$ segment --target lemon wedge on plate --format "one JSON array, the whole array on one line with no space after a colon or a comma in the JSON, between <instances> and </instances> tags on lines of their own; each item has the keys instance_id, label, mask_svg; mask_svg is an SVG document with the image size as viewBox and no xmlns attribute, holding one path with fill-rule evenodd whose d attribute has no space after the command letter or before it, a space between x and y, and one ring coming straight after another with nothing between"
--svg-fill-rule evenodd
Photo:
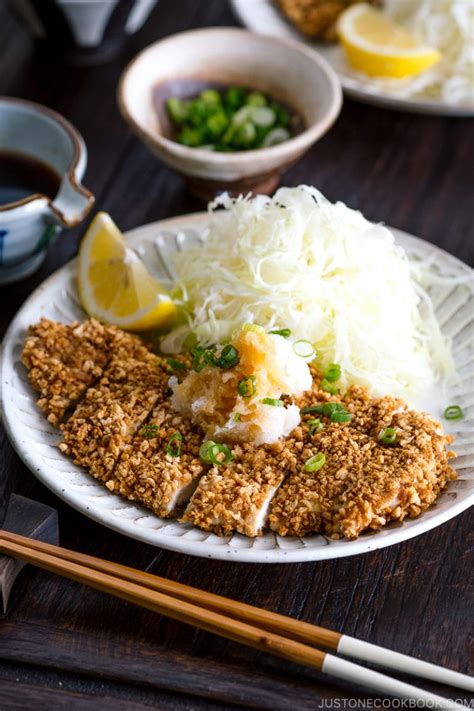
<instances>
[{"instance_id":1,"label":"lemon wedge on plate","mask_svg":"<svg viewBox=\"0 0 474 711\"><path fill-rule=\"evenodd\" d=\"M354 68L371 76L398 78L414 76L429 68L439 60L441 55L436 49L422 45L408 30L393 22L382 13L366 3L360 3L352 6L343 12L339 18L337 30L349 62Z\"/></svg>"},{"instance_id":2,"label":"lemon wedge on plate","mask_svg":"<svg viewBox=\"0 0 474 711\"><path fill-rule=\"evenodd\" d=\"M107 323L113 324L127 330L139 331L157 329L170 323L175 318L177 310L175 304L165 290L148 271L142 261L126 243L121 232L107 213L99 212L93 220L82 240L79 253L78 281L80 298L84 308L89 315Z\"/></svg>"}]
</instances>

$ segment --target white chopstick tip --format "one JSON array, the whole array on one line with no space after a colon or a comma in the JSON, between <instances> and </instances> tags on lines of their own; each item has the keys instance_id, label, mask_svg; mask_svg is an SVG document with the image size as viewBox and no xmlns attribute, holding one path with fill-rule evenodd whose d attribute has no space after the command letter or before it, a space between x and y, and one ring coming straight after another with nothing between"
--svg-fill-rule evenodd
<instances>
[{"instance_id":1,"label":"white chopstick tip","mask_svg":"<svg viewBox=\"0 0 474 711\"><path fill-rule=\"evenodd\" d=\"M412 675L431 680L437 683L456 687L474 693L474 678L464 674L403 654L342 634L338 644L337 653L373 663L388 668Z\"/></svg>"},{"instance_id":2,"label":"white chopstick tip","mask_svg":"<svg viewBox=\"0 0 474 711\"><path fill-rule=\"evenodd\" d=\"M441 709L467 709L464 705L456 700L443 697L371 670L327 653L322 666L322 671L327 674L364 687L384 697L389 696L401 699L417 700L416 708Z\"/></svg>"}]
</instances>

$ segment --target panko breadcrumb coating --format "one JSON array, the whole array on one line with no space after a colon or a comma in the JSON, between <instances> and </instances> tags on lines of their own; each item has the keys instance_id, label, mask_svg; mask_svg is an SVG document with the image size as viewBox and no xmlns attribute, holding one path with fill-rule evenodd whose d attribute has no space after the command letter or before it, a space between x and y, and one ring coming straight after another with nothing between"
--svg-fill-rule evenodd
<instances>
[{"instance_id":1,"label":"panko breadcrumb coating","mask_svg":"<svg viewBox=\"0 0 474 711\"><path fill-rule=\"evenodd\" d=\"M252 537L260 535L267 519L268 507L278 487L282 482L286 474L297 467L297 458L280 442L273 445L254 447L250 445L236 445L232 451L236 459L224 467L214 466L201 480L181 520L192 523L207 531L212 531L219 535L229 535L236 532Z\"/></svg>"},{"instance_id":2,"label":"panko breadcrumb coating","mask_svg":"<svg viewBox=\"0 0 474 711\"><path fill-rule=\"evenodd\" d=\"M161 400L146 423L124 447L119 463L106 485L112 491L142 504L159 516L166 517L173 515L181 504L188 501L206 468L199 456L199 451L203 438L202 432L173 410L169 401L162 402ZM166 451L167 445L177 432L182 438L180 445L180 456L174 457Z\"/></svg>"},{"instance_id":3,"label":"panko breadcrumb coating","mask_svg":"<svg viewBox=\"0 0 474 711\"><path fill-rule=\"evenodd\" d=\"M302 413L301 423L286 437L272 445L238 444L233 447L234 459L226 465L210 467L199 458L199 448L206 436L202 429L172 407L169 377L184 378L186 371L176 365L179 359L188 368L190 360L177 358L170 363L150 353L139 338L93 321L67 326L44 319L30 330L22 355L31 383L41 393L40 406L51 421L57 424L73 406L75 411L67 422L60 424L65 437L59 448L106 485L109 490L145 506L161 517L176 516L190 498L182 519L221 536L238 532L251 537L259 535L268 526L280 535L304 536L319 533L335 538L356 538L366 529L377 529L389 521L417 516L431 504L456 473L449 465L451 438L445 435L439 422L425 413L413 410L403 401L392 397L372 398L364 387L352 386L346 393L332 395L321 388L321 373L311 365L312 388L296 399L285 397L285 404L305 407L338 402L353 417L344 423L331 422L330 413ZM315 472L305 471L305 462L319 452L325 455L325 464ZM393 445L382 444L378 435L388 427L395 429L398 438ZM175 457L166 448L176 432L182 439ZM310 434L310 419L319 418L323 428Z\"/></svg>"},{"instance_id":4,"label":"panko breadcrumb coating","mask_svg":"<svg viewBox=\"0 0 474 711\"><path fill-rule=\"evenodd\" d=\"M105 367L112 356L135 355L139 357L146 352L146 348L138 338L113 327L107 327L93 319L83 323L75 322L68 325L43 318L38 324L30 327L21 358L22 362L27 368L31 385L41 394L37 404L44 412L49 422L57 426L69 408L77 402L85 392L102 374Z\"/></svg>"},{"instance_id":5,"label":"panko breadcrumb coating","mask_svg":"<svg viewBox=\"0 0 474 711\"><path fill-rule=\"evenodd\" d=\"M167 381L169 376L165 361L147 352L143 361L132 358L114 358L104 372L103 376L96 386L88 390L84 399L78 406L69 420L61 426L64 434L64 440L59 446L64 453L72 455L76 463L87 468L94 477L107 482L125 445L146 420L159 398L163 399L168 392Z\"/></svg>"},{"instance_id":6,"label":"panko breadcrumb coating","mask_svg":"<svg viewBox=\"0 0 474 711\"><path fill-rule=\"evenodd\" d=\"M302 34L312 38L318 38L328 41L334 41L336 38L336 31L335 27L338 16L349 6L362 0L276 0L277 5L285 16ZM370 3L376 5L380 4L379 0L365 0Z\"/></svg>"},{"instance_id":7,"label":"panko breadcrumb coating","mask_svg":"<svg viewBox=\"0 0 474 711\"><path fill-rule=\"evenodd\" d=\"M448 464L448 458L453 454L445 450L451 439L442 433L440 424L428 415L408 408L402 401L389 397L371 400L363 388L355 388L348 392L344 400L347 410L355 413L350 423L332 424L329 418L318 414L325 427L322 431L306 437L298 470L285 481L272 502L269 520L272 529L282 535L302 536L317 532L324 533L334 538L356 538L365 528L376 529L393 519L400 520L418 515L431 504L448 481L456 478L456 473ZM304 462L319 451L326 456L325 465L315 473L304 471ZM379 440L379 434L387 427L395 428L398 442L392 446L383 445ZM287 447L296 446L296 441L291 434Z\"/></svg>"}]
</instances>

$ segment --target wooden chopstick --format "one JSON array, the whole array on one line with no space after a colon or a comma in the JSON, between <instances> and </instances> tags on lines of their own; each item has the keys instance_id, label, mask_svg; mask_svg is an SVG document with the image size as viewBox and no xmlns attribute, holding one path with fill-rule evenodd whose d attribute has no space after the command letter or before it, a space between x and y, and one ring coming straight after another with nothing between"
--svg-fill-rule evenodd
<instances>
[{"instance_id":1,"label":"wooden chopstick","mask_svg":"<svg viewBox=\"0 0 474 711\"><path fill-rule=\"evenodd\" d=\"M402 654L357 639L331 630L204 591L132 568L6 532L0 532L0 536L11 542L21 543L33 550L49 552L66 561L79 563L94 569L141 585L146 588L160 592L259 627L279 635L307 644L321 646L339 653L372 663L474 692L474 679L466 675Z\"/></svg>"},{"instance_id":2,"label":"wooden chopstick","mask_svg":"<svg viewBox=\"0 0 474 711\"><path fill-rule=\"evenodd\" d=\"M161 592L103 570L104 565L114 568L118 565L42 543L4 532L0 532L0 552L19 558L42 568L90 586L169 617L280 657L368 687L376 692L406 698L422 700L440 708L446 707L447 699L438 696L313 648L261 628ZM127 575L141 572L122 566L117 566L127 571ZM92 565L83 564L79 559L91 561Z\"/></svg>"}]
</instances>

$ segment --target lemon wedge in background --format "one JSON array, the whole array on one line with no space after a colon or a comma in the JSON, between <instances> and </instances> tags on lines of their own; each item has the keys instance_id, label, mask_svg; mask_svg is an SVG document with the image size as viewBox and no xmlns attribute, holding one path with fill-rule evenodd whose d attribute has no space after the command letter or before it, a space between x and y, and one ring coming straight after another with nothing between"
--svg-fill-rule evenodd
<instances>
[{"instance_id":1,"label":"lemon wedge in background","mask_svg":"<svg viewBox=\"0 0 474 711\"><path fill-rule=\"evenodd\" d=\"M138 331L156 329L169 324L176 316L176 307L164 288L154 279L138 256L126 243L121 232L107 213L99 212L94 218L82 240L79 253L78 283L81 302L88 315L107 323L116 325L124 329Z\"/></svg>"},{"instance_id":2,"label":"lemon wedge in background","mask_svg":"<svg viewBox=\"0 0 474 711\"><path fill-rule=\"evenodd\" d=\"M339 19L337 29L340 40L345 50L349 63L356 69L372 76L399 78L414 76L429 68L439 60L441 55L437 50L421 45L409 31L389 19L380 11L365 3L360 3L352 6L343 12Z\"/></svg>"}]
</instances>

